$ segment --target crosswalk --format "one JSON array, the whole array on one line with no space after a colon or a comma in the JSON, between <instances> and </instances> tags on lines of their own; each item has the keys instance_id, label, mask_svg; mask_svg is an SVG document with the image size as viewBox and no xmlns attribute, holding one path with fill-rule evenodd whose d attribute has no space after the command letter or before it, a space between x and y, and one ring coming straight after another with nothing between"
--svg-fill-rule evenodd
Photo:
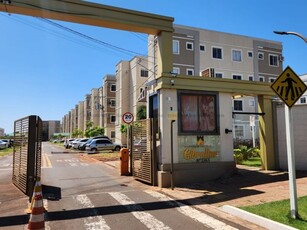
<instances>
[{"instance_id":1,"label":"crosswalk","mask_svg":"<svg viewBox=\"0 0 307 230\"><path fill-rule=\"evenodd\" d=\"M56 208L68 210L71 214L76 209L81 216L72 218L68 214L63 214L69 221L72 229L98 230L123 229L141 229L160 230L183 229L207 229L236 230L237 228L212 217L207 214L173 199L159 192L151 190L139 191L132 190L123 192L110 192L86 194L82 194L64 197L62 202L64 206ZM50 229L56 229L58 227L54 221L47 222L46 225ZM55 207L50 204L48 212L56 212ZM72 219L74 219L74 225Z\"/></svg>"}]
</instances>

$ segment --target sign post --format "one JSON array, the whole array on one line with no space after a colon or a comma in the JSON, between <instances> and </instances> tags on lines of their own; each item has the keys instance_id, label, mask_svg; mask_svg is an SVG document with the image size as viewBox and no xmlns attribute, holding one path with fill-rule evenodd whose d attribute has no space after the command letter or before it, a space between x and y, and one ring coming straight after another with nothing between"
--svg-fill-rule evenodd
<instances>
[{"instance_id":1,"label":"sign post","mask_svg":"<svg viewBox=\"0 0 307 230\"><path fill-rule=\"evenodd\" d=\"M281 74L273 83L271 87L276 94L284 101L287 106L285 106L285 119L286 133L287 155L288 163L289 179L290 201L290 207L291 217L295 219L298 217L297 190L296 185L295 159L295 156L293 140L293 131L292 112L291 108L299 98L303 95L307 88L305 84L296 74L292 69L288 66Z\"/></svg>"}]
</instances>

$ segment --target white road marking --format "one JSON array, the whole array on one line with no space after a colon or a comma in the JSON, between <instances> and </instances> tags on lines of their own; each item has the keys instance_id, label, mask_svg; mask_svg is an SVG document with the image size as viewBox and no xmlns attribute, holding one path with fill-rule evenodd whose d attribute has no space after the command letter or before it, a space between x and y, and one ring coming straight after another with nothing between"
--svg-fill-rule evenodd
<instances>
[{"instance_id":1,"label":"white road marking","mask_svg":"<svg viewBox=\"0 0 307 230\"><path fill-rule=\"evenodd\" d=\"M95 210L96 209L93 209L93 212L98 215L88 217L84 219L85 227L88 230L109 230L111 229L107 224L105 220L100 216L99 216ZM84 208L94 208L94 207L89 198L84 194L82 194L75 197L76 200L81 203Z\"/></svg>"},{"instance_id":2,"label":"white road marking","mask_svg":"<svg viewBox=\"0 0 307 230\"><path fill-rule=\"evenodd\" d=\"M225 230L233 230L237 229L218 220L206 214L201 212L194 208L188 206L184 204L162 194L161 193L149 190L144 191L150 195L161 201L169 202L171 204L170 205L174 206L175 205L171 202L175 202L178 206L177 210L186 216L191 218L203 224L207 227L210 227L214 229Z\"/></svg>"},{"instance_id":3,"label":"white road marking","mask_svg":"<svg viewBox=\"0 0 307 230\"><path fill-rule=\"evenodd\" d=\"M161 229L167 230L172 229L166 225L162 222L157 219L149 213L145 212L141 206L136 204L135 202L130 199L124 194L117 192L111 192L110 195L121 204L123 205L127 205L127 209L138 219L149 229L156 230L163 230Z\"/></svg>"}]
</instances>

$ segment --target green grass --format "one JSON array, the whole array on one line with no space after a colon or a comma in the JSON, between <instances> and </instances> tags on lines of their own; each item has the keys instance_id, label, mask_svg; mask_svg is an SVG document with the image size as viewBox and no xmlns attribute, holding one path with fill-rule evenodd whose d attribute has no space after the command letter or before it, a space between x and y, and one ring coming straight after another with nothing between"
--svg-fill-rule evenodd
<instances>
[{"instance_id":1,"label":"green grass","mask_svg":"<svg viewBox=\"0 0 307 230\"><path fill-rule=\"evenodd\" d=\"M290 213L290 202L289 200L285 200L274 202L267 203L254 206L239 207L244 210L255 214L275 221L280 223L294 227L298 229L305 230L307 230L307 196L299 198L298 199L298 218L296 219L291 218Z\"/></svg>"},{"instance_id":2,"label":"green grass","mask_svg":"<svg viewBox=\"0 0 307 230\"><path fill-rule=\"evenodd\" d=\"M13 152L13 148L11 147L12 148L1 149L0 152L0 157L3 156L7 155Z\"/></svg>"},{"instance_id":3,"label":"green grass","mask_svg":"<svg viewBox=\"0 0 307 230\"><path fill-rule=\"evenodd\" d=\"M260 157L253 157L251 158L247 159L249 160L243 160L240 164L253 167L260 167L262 166L261 159Z\"/></svg>"}]
</instances>

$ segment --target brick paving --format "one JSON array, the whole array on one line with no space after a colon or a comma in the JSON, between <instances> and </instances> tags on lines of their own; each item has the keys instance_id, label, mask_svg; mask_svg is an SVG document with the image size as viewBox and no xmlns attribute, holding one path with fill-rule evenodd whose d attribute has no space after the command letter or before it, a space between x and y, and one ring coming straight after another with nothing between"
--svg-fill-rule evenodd
<instances>
[{"instance_id":1,"label":"brick paving","mask_svg":"<svg viewBox=\"0 0 307 230\"><path fill-rule=\"evenodd\" d=\"M219 179L219 180L200 183L196 183L178 186L175 187L174 192L170 189L161 189L161 191L173 197L190 199L194 201L194 203L205 204L209 204L218 207L225 205L229 205L238 207L245 206L255 205L268 202L289 199L289 181L287 172L277 171L266 171L255 168L240 166L238 166L238 172L234 175L228 178ZM298 197L307 196L307 171L298 171L296 174L297 193Z\"/></svg>"}]
</instances>

